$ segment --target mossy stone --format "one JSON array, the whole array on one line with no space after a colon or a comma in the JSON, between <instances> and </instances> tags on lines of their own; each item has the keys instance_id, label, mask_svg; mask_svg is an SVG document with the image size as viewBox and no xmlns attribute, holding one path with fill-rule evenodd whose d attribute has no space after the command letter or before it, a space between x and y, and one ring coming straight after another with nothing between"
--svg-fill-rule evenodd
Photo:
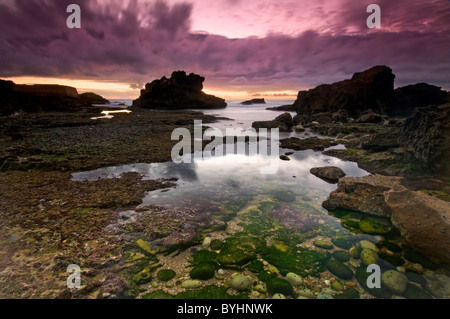
<instances>
[{"instance_id":1,"label":"mossy stone","mask_svg":"<svg viewBox=\"0 0 450 319\"><path fill-rule=\"evenodd\" d=\"M314 240L314 245L319 248L326 249L333 249L334 245L326 241L322 240L316 240L315 242Z\"/></svg>"},{"instance_id":2,"label":"mossy stone","mask_svg":"<svg viewBox=\"0 0 450 319\"><path fill-rule=\"evenodd\" d=\"M351 258L351 256L349 252L345 251L335 251L332 255L334 259L335 259L341 262L346 262L350 260Z\"/></svg>"},{"instance_id":3,"label":"mossy stone","mask_svg":"<svg viewBox=\"0 0 450 319\"><path fill-rule=\"evenodd\" d=\"M157 253L158 252L158 248L153 248L151 244L148 242L141 239L138 239L136 242L137 245L146 253L150 255L153 255Z\"/></svg>"},{"instance_id":4,"label":"mossy stone","mask_svg":"<svg viewBox=\"0 0 450 319\"><path fill-rule=\"evenodd\" d=\"M231 279L230 283L232 288L233 288L240 291L245 290L250 290L252 287L252 278L243 274L238 274L231 278Z\"/></svg>"},{"instance_id":5,"label":"mossy stone","mask_svg":"<svg viewBox=\"0 0 450 319\"><path fill-rule=\"evenodd\" d=\"M370 249L374 251L376 251L376 246L373 242L366 240L361 240L359 243L359 245L361 249L361 250L366 249Z\"/></svg>"},{"instance_id":6,"label":"mossy stone","mask_svg":"<svg viewBox=\"0 0 450 319\"><path fill-rule=\"evenodd\" d=\"M360 259L363 264L367 266L372 264L376 264L379 258L378 254L374 251L366 248L367 249L363 249L360 255Z\"/></svg>"},{"instance_id":7,"label":"mossy stone","mask_svg":"<svg viewBox=\"0 0 450 319\"><path fill-rule=\"evenodd\" d=\"M402 251L402 248L396 244L386 240L384 240L380 242L375 245L380 248L385 248L393 252L394 252L398 253Z\"/></svg>"},{"instance_id":8,"label":"mossy stone","mask_svg":"<svg viewBox=\"0 0 450 319\"><path fill-rule=\"evenodd\" d=\"M335 281L331 283L331 286L334 290L339 291L343 291L344 289L343 285L338 281L336 279Z\"/></svg>"},{"instance_id":9,"label":"mossy stone","mask_svg":"<svg viewBox=\"0 0 450 319\"><path fill-rule=\"evenodd\" d=\"M175 271L174 271L170 269L160 269L157 274L157 278L162 281L168 281L174 278L176 275Z\"/></svg>"},{"instance_id":10,"label":"mossy stone","mask_svg":"<svg viewBox=\"0 0 450 319\"><path fill-rule=\"evenodd\" d=\"M367 234L378 235L384 235L389 233L392 229L393 228L389 225L369 219L364 219L359 222L359 229L362 231Z\"/></svg>"},{"instance_id":11,"label":"mossy stone","mask_svg":"<svg viewBox=\"0 0 450 319\"><path fill-rule=\"evenodd\" d=\"M215 266L209 263L199 263L198 265L194 266L194 267L190 272L190 276L192 279L207 280L213 278L215 273Z\"/></svg>"},{"instance_id":12,"label":"mossy stone","mask_svg":"<svg viewBox=\"0 0 450 319\"><path fill-rule=\"evenodd\" d=\"M400 295L404 293L406 289L408 282L406 275L402 273L395 270L388 270L384 272L383 272L381 276L381 280L384 285L390 290L394 293Z\"/></svg>"},{"instance_id":13,"label":"mossy stone","mask_svg":"<svg viewBox=\"0 0 450 319\"><path fill-rule=\"evenodd\" d=\"M336 246L343 249L349 249L353 246L353 242L351 238L347 237L336 237L331 239L331 242Z\"/></svg>"},{"instance_id":14,"label":"mossy stone","mask_svg":"<svg viewBox=\"0 0 450 319\"><path fill-rule=\"evenodd\" d=\"M292 285L286 280L279 278L270 278L272 279L268 280L266 284L268 292L273 295L277 293L283 294L283 295L287 296L292 295L293 291Z\"/></svg>"},{"instance_id":15,"label":"mossy stone","mask_svg":"<svg viewBox=\"0 0 450 319\"><path fill-rule=\"evenodd\" d=\"M346 279L346 280L354 278L353 277L353 273L351 269L342 263L338 261L334 260L328 260L325 264L325 265L329 271L338 277L342 279Z\"/></svg>"}]
</instances>

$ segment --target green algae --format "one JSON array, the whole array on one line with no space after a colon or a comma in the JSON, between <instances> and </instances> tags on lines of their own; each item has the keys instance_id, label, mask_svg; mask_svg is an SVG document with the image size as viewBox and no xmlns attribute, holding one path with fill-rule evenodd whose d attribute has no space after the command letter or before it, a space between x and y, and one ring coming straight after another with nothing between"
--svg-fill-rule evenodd
<instances>
[{"instance_id":1,"label":"green algae","mask_svg":"<svg viewBox=\"0 0 450 319\"><path fill-rule=\"evenodd\" d=\"M162 281L168 281L174 278L176 275L175 271L174 271L170 269L160 269L157 274L157 278Z\"/></svg>"}]
</instances>

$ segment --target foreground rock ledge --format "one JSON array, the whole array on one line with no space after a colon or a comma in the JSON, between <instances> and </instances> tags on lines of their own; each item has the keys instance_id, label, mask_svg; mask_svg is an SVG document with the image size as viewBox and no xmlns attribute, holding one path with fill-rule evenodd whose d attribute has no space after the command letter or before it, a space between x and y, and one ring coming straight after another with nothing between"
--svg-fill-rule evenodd
<instances>
[{"instance_id":1,"label":"foreground rock ledge","mask_svg":"<svg viewBox=\"0 0 450 319\"><path fill-rule=\"evenodd\" d=\"M434 260L450 264L450 203L431 196L410 190L399 184L403 178L378 175L361 177L344 177L339 180L338 189L332 192L327 200L321 205L328 210L345 209L390 218L393 225L401 232L408 244Z\"/></svg>"}]
</instances>

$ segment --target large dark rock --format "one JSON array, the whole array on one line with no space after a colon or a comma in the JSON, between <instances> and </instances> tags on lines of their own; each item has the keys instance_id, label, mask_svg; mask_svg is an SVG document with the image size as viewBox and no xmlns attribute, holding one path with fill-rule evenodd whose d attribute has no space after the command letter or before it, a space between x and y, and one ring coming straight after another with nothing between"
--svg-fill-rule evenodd
<instances>
[{"instance_id":1,"label":"large dark rock","mask_svg":"<svg viewBox=\"0 0 450 319\"><path fill-rule=\"evenodd\" d=\"M330 183L334 184L338 182L340 178L344 177L346 174L338 167L330 166L326 166L328 167L315 167L310 169L310 173L323 180Z\"/></svg>"},{"instance_id":2,"label":"large dark rock","mask_svg":"<svg viewBox=\"0 0 450 319\"><path fill-rule=\"evenodd\" d=\"M425 107L431 105L440 105L450 102L450 94L439 87L427 84L428 83L419 83L414 85L410 85L398 88L394 91L395 97L395 108L392 109L391 115L410 115L415 107Z\"/></svg>"},{"instance_id":3,"label":"large dark rock","mask_svg":"<svg viewBox=\"0 0 450 319\"><path fill-rule=\"evenodd\" d=\"M432 106L421 108L416 108L411 116L404 122L401 133L400 141L421 165L423 168L449 176L450 176L450 103L438 106Z\"/></svg>"},{"instance_id":4,"label":"large dark rock","mask_svg":"<svg viewBox=\"0 0 450 319\"><path fill-rule=\"evenodd\" d=\"M271 121L257 121L252 123L252 127L258 130L261 128L265 128L269 129L274 128L278 128L280 132L291 132L294 125L292 115L287 112L280 115L273 120Z\"/></svg>"},{"instance_id":5,"label":"large dark rock","mask_svg":"<svg viewBox=\"0 0 450 319\"><path fill-rule=\"evenodd\" d=\"M264 104L266 103L264 99L265 98L260 98L262 99L254 99L241 102L242 105L247 105L260 104Z\"/></svg>"},{"instance_id":6,"label":"large dark rock","mask_svg":"<svg viewBox=\"0 0 450 319\"><path fill-rule=\"evenodd\" d=\"M202 91L205 78L193 73L188 75L183 71L174 71L169 79L165 77L146 84L145 89L141 89L141 94L139 98L133 101L133 107L137 107L151 109L182 109L191 108L208 109L225 108L227 105L223 99L207 94Z\"/></svg>"},{"instance_id":7,"label":"large dark rock","mask_svg":"<svg viewBox=\"0 0 450 319\"><path fill-rule=\"evenodd\" d=\"M394 80L395 76L390 68L385 66L376 66L361 73L355 73L351 79L331 84L325 84L307 91L300 91L294 106L298 114L311 114L325 112L335 112L341 110L346 110L352 115L356 117L367 109L371 109L377 113L385 114L389 113L394 94Z\"/></svg>"},{"instance_id":8,"label":"large dark rock","mask_svg":"<svg viewBox=\"0 0 450 319\"><path fill-rule=\"evenodd\" d=\"M11 81L0 80L0 114L8 115L17 112L55 112L62 111L66 112L77 111L84 107L91 105L79 98L76 88L58 85L17 85Z\"/></svg>"}]
</instances>

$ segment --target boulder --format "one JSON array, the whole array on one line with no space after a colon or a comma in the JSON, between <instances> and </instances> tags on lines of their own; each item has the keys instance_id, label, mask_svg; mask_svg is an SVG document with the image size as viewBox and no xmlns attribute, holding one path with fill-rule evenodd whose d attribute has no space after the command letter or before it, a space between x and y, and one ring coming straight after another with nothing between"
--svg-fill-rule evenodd
<instances>
[{"instance_id":1,"label":"boulder","mask_svg":"<svg viewBox=\"0 0 450 319\"><path fill-rule=\"evenodd\" d=\"M390 68L385 66L376 66L363 72L355 73L351 79L331 84L325 84L307 91L300 91L296 100L294 106L298 114L313 114L323 112L336 112L340 110L346 110L352 115L358 116L367 109L371 109L375 112L383 114L389 113L391 107L394 94L394 82L395 76Z\"/></svg>"},{"instance_id":2,"label":"boulder","mask_svg":"<svg viewBox=\"0 0 450 319\"><path fill-rule=\"evenodd\" d=\"M133 108L161 109L182 109L191 108L208 109L225 108L227 105L223 99L207 94L202 91L205 78L193 73L188 75L183 71L174 71L169 79L165 77L146 84L142 90L139 98L133 101Z\"/></svg>"},{"instance_id":3,"label":"boulder","mask_svg":"<svg viewBox=\"0 0 450 319\"><path fill-rule=\"evenodd\" d=\"M252 123L252 127L258 130L262 128L270 129L273 128L278 128L280 132L291 132L294 125L292 115L287 112L280 115L273 120L271 121L257 121Z\"/></svg>"},{"instance_id":4,"label":"boulder","mask_svg":"<svg viewBox=\"0 0 450 319\"><path fill-rule=\"evenodd\" d=\"M390 115L410 115L415 108L420 107L426 107L430 105L440 105L450 102L450 94L439 87L427 84L428 83L417 83L419 84L409 85L395 89L394 94L394 101L395 107Z\"/></svg>"},{"instance_id":5,"label":"boulder","mask_svg":"<svg viewBox=\"0 0 450 319\"><path fill-rule=\"evenodd\" d=\"M391 220L395 227L402 233L409 245L421 252L430 257L446 263L450 263L450 203L422 193L412 191L400 186L396 186L385 194L386 202L392 212Z\"/></svg>"},{"instance_id":6,"label":"boulder","mask_svg":"<svg viewBox=\"0 0 450 319\"><path fill-rule=\"evenodd\" d=\"M421 108L416 108L411 116L407 118L402 127L399 140L407 149L423 168L443 175L450 176L450 143L450 103L438 106L432 106Z\"/></svg>"},{"instance_id":7,"label":"boulder","mask_svg":"<svg viewBox=\"0 0 450 319\"><path fill-rule=\"evenodd\" d=\"M334 184L338 182L340 178L344 177L346 174L338 167L330 166L326 166L328 167L318 167L312 168L310 169L310 173L318 177L329 183L330 183Z\"/></svg>"},{"instance_id":8,"label":"boulder","mask_svg":"<svg viewBox=\"0 0 450 319\"><path fill-rule=\"evenodd\" d=\"M242 105L246 105L261 104L266 104L265 100L263 99L265 98L260 98L262 99L254 99L241 102Z\"/></svg>"},{"instance_id":9,"label":"boulder","mask_svg":"<svg viewBox=\"0 0 450 319\"><path fill-rule=\"evenodd\" d=\"M378 216L391 217L391 211L384 199L384 192L389 191L394 185L399 184L402 178L396 177L377 175L369 175L371 176L359 177L345 177L340 179L338 183L338 188L330 194L328 199L322 203L323 207L329 210L335 210L339 208L356 211Z\"/></svg>"}]
</instances>

